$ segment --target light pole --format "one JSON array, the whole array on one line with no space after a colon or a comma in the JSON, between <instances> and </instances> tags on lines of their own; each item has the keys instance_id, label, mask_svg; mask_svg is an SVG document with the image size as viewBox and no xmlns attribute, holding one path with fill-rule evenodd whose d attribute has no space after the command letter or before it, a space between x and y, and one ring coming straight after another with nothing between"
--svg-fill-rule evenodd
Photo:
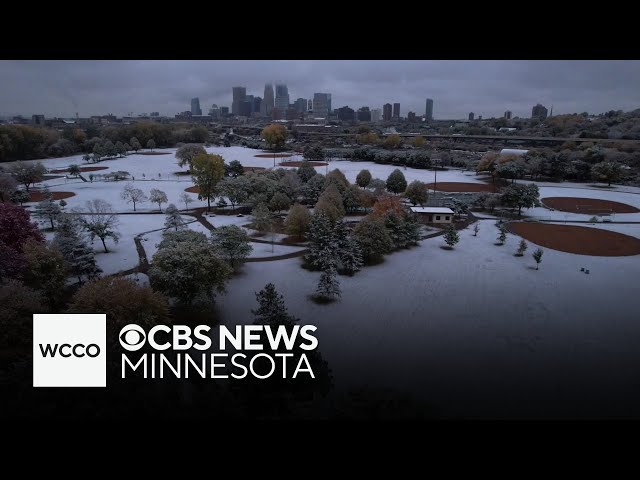
<instances>
[{"instance_id":1,"label":"light pole","mask_svg":"<svg viewBox=\"0 0 640 480\"><path fill-rule=\"evenodd\" d=\"M434 166L434 198L436 198L437 180L437 172L438 164L440 160L439 159L435 159L433 160Z\"/></svg>"}]
</instances>

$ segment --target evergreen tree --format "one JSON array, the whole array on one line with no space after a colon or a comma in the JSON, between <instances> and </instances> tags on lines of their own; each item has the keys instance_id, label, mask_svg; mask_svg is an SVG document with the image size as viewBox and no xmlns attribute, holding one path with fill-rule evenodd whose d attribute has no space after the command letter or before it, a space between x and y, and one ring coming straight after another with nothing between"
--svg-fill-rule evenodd
<instances>
[{"instance_id":1,"label":"evergreen tree","mask_svg":"<svg viewBox=\"0 0 640 480\"><path fill-rule=\"evenodd\" d=\"M444 237L445 243L450 247L448 248L453 248L459 241L459 235L452 223L446 228Z\"/></svg>"},{"instance_id":2,"label":"evergreen tree","mask_svg":"<svg viewBox=\"0 0 640 480\"><path fill-rule=\"evenodd\" d=\"M316 170L311 164L311 163L307 161L303 161L301 165L297 170L297 174L302 182L306 184L309 180L317 174Z\"/></svg>"},{"instance_id":3,"label":"evergreen tree","mask_svg":"<svg viewBox=\"0 0 640 480\"><path fill-rule=\"evenodd\" d=\"M324 300L332 300L341 295L340 285L335 267L332 266L322 271L316 291L316 298Z\"/></svg>"},{"instance_id":4,"label":"evergreen tree","mask_svg":"<svg viewBox=\"0 0 640 480\"><path fill-rule=\"evenodd\" d=\"M383 217L384 223L393 244L393 248L396 249L405 248L408 244L408 240L406 237L406 231L404 227L404 221L402 217L394 211L390 210L385 213Z\"/></svg>"},{"instance_id":5,"label":"evergreen tree","mask_svg":"<svg viewBox=\"0 0 640 480\"><path fill-rule=\"evenodd\" d=\"M500 233L497 239L499 243L499 245L503 245L505 242L507 238L507 232L505 227L503 226L505 225L500 224L499 227Z\"/></svg>"},{"instance_id":6,"label":"evergreen tree","mask_svg":"<svg viewBox=\"0 0 640 480\"><path fill-rule=\"evenodd\" d=\"M346 274L351 275L360 270L363 264L362 252L359 245L352 235L352 230L345 224L341 222L336 225L335 232L338 244L339 259L342 269Z\"/></svg>"},{"instance_id":7,"label":"evergreen tree","mask_svg":"<svg viewBox=\"0 0 640 480\"><path fill-rule=\"evenodd\" d=\"M404 237L408 246L417 245L421 238L421 231L422 225L415 214L410 214L406 216L405 215L403 227L404 231Z\"/></svg>"},{"instance_id":8,"label":"evergreen tree","mask_svg":"<svg viewBox=\"0 0 640 480\"><path fill-rule=\"evenodd\" d=\"M78 278L78 282L82 283L83 276L90 280L98 277L102 270L97 264L95 258L95 253L86 240L78 231L77 221L71 216L64 215L60 223L53 241L53 246L59 250L67 264L69 273Z\"/></svg>"},{"instance_id":9,"label":"evergreen tree","mask_svg":"<svg viewBox=\"0 0 640 480\"><path fill-rule=\"evenodd\" d=\"M253 323L257 325L266 325L277 326L281 325L290 326L299 320L289 314L282 295L277 292L273 283L269 283L261 291L256 293L256 299L259 305L257 309L251 311L255 318Z\"/></svg>"},{"instance_id":10,"label":"evergreen tree","mask_svg":"<svg viewBox=\"0 0 640 480\"><path fill-rule=\"evenodd\" d=\"M225 197L220 197L216 204L217 207L223 209L227 207L228 206L228 202L226 201Z\"/></svg>"},{"instance_id":11,"label":"evergreen tree","mask_svg":"<svg viewBox=\"0 0 640 480\"><path fill-rule=\"evenodd\" d=\"M517 256L523 256L525 251L527 250L528 246L525 240L523 239L521 239L516 255Z\"/></svg>"},{"instance_id":12,"label":"evergreen tree","mask_svg":"<svg viewBox=\"0 0 640 480\"><path fill-rule=\"evenodd\" d=\"M319 198L324 188L325 180L324 175L320 174L316 174L308 180L306 184L303 186L302 193L307 202L311 203L315 203Z\"/></svg>"},{"instance_id":13,"label":"evergreen tree","mask_svg":"<svg viewBox=\"0 0 640 480\"><path fill-rule=\"evenodd\" d=\"M310 243L309 252L304 257L307 264L318 270L326 270L330 267L335 266L337 260L338 242L335 233L335 227L327 215L319 211L312 216L307 237Z\"/></svg>"},{"instance_id":14,"label":"evergreen tree","mask_svg":"<svg viewBox=\"0 0 640 480\"><path fill-rule=\"evenodd\" d=\"M536 266L536 270L540 269L539 268L539 265L541 262L544 251L542 249L538 248L532 255L537 264Z\"/></svg>"},{"instance_id":15,"label":"evergreen tree","mask_svg":"<svg viewBox=\"0 0 640 480\"><path fill-rule=\"evenodd\" d=\"M182 230L186 227L178 209L172 202L165 210L166 217L165 222L165 228L170 229L175 229L175 231Z\"/></svg>"}]
</instances>

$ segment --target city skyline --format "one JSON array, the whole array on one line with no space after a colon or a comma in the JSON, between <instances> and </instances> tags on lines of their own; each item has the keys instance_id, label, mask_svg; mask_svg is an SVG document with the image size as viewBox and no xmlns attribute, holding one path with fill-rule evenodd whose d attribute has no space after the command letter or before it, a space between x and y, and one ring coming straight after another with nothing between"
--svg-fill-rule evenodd
<instances>
[{"instance_id":1,"label":"city skyline","mask_svg":"<svg viewBox=\"0 0 640 480\"><path fill-rule=\"evenodd\" d=\"M513 112L513 117L530 118L532 106L539 103L549 108L553 105L555 114L588 112L597 114L610 110L632 110L640 106L640 92L634 85L640 71L640 61L0 61L0 72L3 88L0 94L1 115L24 114L43 114L47 117L85 116L112 113L118 116L158 110L161 115L172 116L188 108L190 99L198 97L203 111L207 112L211 104L232 107L232 86L244 86L248 95L261 96L267 83L287 85L290 99L301 98L310 99L318 92L331 93L333 108L347 105L356 111L363 106L379 110L387 103L401 105L401 111L424 115L426 98L434 98L434 119L466 118L471 110L485 118L502 117L507 110Z\"/></svg>"}]
</instances>

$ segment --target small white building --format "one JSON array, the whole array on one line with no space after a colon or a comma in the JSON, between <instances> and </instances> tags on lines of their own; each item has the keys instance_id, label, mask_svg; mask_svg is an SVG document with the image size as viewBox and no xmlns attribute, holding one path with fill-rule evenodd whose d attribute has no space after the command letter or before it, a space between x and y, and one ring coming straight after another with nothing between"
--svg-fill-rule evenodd
<instances>
[{"instance_id":1,"label":"small white building","mask_svg":"<svg viewBox=\"0 0 640 480\"><path fill-rule=\"evenodd\" d=\"M412 212L417 214L420 219L423 223L452 223L454 214L452 209L444 207L409 207Z\"/></svg>"},{"instance_id":2,"label":"small white building","mask_svg":"<svg viewBox=\"0 0 640 480\"><path fill-rule=\"evenodd\" d=\"M500 156L509 155L521 156L526 154L529 150L523 149L515 149L505 148L500 151Z\"/></svg>"}]
</instances>

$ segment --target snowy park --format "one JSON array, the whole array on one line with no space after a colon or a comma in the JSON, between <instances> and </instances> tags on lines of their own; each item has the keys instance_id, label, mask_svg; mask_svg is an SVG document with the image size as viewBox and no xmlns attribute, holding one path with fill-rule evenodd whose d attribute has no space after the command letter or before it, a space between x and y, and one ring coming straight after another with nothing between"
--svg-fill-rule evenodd
<instances>
[{"instance_id":1,"label":"snowy park","mask_svg":"<svg viewBox=\"0 0 640 480\"><path fill-rule=\"evenodd\" d=\"M598 397L606 384L618 389L636 380L637 372L616 367L639 359L640 324L629 314L639 307L636 282L640 275L640 255L606 256L573 254L529 242L528 251L521 257L514 256L522 238L510 231L502 245L496 245L495 215L478 212L475 235L472 227L461 228L455 249L445 250L442 235L424 239L412 248L395 251L378 264L365 267L353 276L340 276L341 299L324 305L309 300L321 274L301 268L301 258L269 259L304 252L305 245L283 245L283 233L251 240L252 250L240 274L234 276L216 300L224 325L251 323L256 293L272 282L283 296L290 312L305 324L317 325L321 352L332 369L338 388L356 380L367 385L413 391L451 416L461 414L468 405L457 404L459 384L479 395L508 391L503 399L486 398L495 406L524 402L536 387L536 395L550 398L564 391ZM74 194L66 200L65 210L84 209L86 201L101 199L112 205L118 220L119 242L107 239L108 254L97 239L93 244L96 260L106 276L136 269L140 260L134 238L138 237L150 262L163 236L167 203L174 203L182 212L182 220L189 230L209 235L210 229L190 212L208 205L194 194L187 209L179 197L194 184L185 167L178 167L174 149L165 149L162 155L132 154L98 163L108 169L95 172L91 182L62 175L37 184L34 188ZM605 189L567 182L560 184L538 183L541 206L523 210L524 218L552 224L568 224L622 234L640 240L640 213L574 213L550 209L543 204L546 197L593 198L618 202L640 209L640 188L619 186ZM315 169L323 175L338 168L351 183L362 169L368 169L374 178L385 180L397 167L367 162L336 160ZM273 168L281 159L255 157L261 151L240 147L208 147L206 152L221 155L227 163L236 159L245 167ZM151 188L165 191L168 200L162 206L146 201L134 207L120 196L127 182L149 194ZM252 236L251 216L238 216L233 214L202 217L213 227L236 225ZM437 182L485 184L476 173L453 169L437 172ZM48 170L65 169L73 164L87 166L80 156L41 160ZM435 171L406 168L401 170L408 183L416 179L431 185L436 179ZM126 171L134 178L124 181L105 181L99 174ZM592 365L593 388L584 379L584 364ZM539 246L545 248L541 263L537 265L531 254ZM622 403L621 414L638 413L637 407ZM586 414L576 402L576 416ZM556 372L552 378L540 379L550 371ZM24 204L32 211L36 204L28 202ZM424 380L416 391L416 378ZM539 412L533 404L529 413Z\"/></svg>"}]
</instances>

